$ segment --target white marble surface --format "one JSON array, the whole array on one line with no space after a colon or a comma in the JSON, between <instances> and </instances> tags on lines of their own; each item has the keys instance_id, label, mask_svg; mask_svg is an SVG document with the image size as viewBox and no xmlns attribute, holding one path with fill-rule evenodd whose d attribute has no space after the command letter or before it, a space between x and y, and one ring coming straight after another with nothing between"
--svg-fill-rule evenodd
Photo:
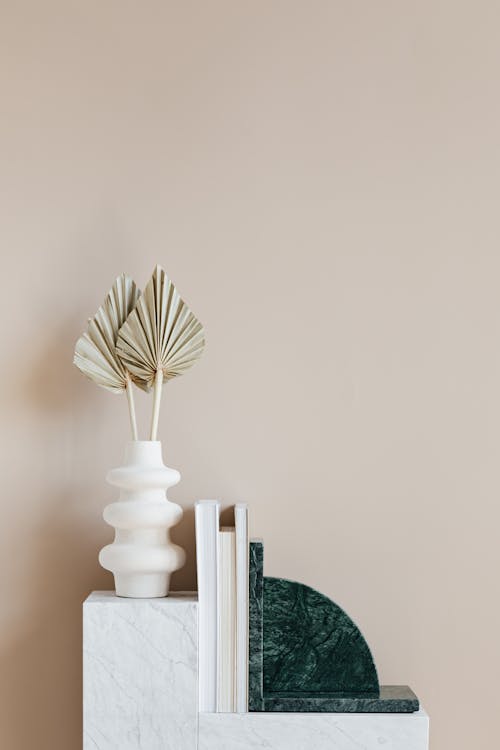
<instances>
[{"instance_id":1,"label":"white marble surface","mask_svg":"<svg viewBox=\"0 0 500 750\"><path fill-rule=\"evenodd\" d=\"M198 750L257 750L261 748L268 750L428 750L428 717L424 710L411 714L326 714L298 713L199 714L199 739Z\"/></svg>"},{"instance_id":2,"label":"white marble surface","mask_svg":"<svg viewBox=\"0 0 500 750\"><path fill-rule=\"evenodd\" d=\"M120 598L109 592L93 592L83 605L84 691L84 750L196 750L198 729L197 686L197 595L175 595L161 599L140 600Z\"/></svg>"}]
</instances>

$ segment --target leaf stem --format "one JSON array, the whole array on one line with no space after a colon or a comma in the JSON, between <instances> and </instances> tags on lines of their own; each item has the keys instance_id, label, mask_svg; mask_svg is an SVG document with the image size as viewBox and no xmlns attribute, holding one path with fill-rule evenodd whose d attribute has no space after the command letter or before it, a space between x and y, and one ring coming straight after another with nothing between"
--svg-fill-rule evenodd
<instances>
[{"instance_id":1,"label":"leaf stem","mask_svg":"<svg viewBox=\"0 0 500 750\"><path fill-rule=\"evenodd\" d=\"M126 391L129 411L130 423L132 434L132 439L137 442L138 439L137 427L134 398L132 387L132 382L130 377L127 372L127 382Z\"/></svg>"},{"instance_id":2,"label":"leaf stem","mask_svg":"<svg viewBox=\"0 0 500 750\"><path fill-rule=\"evenodd\" d=\"M150 438L151 442L157 440L157 434L159 417L161 397L163 381L163 372L161 368L156 371L154 384L153 399L153 408L151 425Z\"/></svg>"}]
</instances>

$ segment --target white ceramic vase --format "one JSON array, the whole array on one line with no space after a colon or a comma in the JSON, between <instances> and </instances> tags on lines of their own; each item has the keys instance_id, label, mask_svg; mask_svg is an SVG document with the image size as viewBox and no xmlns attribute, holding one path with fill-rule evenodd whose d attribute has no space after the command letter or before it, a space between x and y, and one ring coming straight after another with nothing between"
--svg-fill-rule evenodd
<instances>
[{"instance_id":1,"label":"white ceramic vase","mask_svg":"<svg viewBox=\"0 0 500 750\"><path fill-rule=\"evenodd\" d=\"M114 574L116 592L118 596L134 598L153 598L168 596L171 573L181 567L185 560L184 550L170 541L169 529L180 521L183 512L180 506L168 500L166 493L168 488L178 483L180 479L179 472L163 465L161 441L130 441L126 447L124 466L111 470L107 476L107 481L120 489L119 499L105 508L103 514L104 520L116 529L113 543L103 548L99 555L100 564Z\"/></svg>"}]
</instances>

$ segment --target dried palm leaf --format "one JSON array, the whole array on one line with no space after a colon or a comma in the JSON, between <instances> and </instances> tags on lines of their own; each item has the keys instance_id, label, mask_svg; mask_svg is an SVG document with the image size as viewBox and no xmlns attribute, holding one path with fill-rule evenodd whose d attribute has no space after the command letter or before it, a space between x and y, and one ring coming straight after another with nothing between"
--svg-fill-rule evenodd
<instances>
[{"instance_id":1,"label":"dried palm leaf","mask_svg":"<svg viewBox=\"0 0 500 750\"><path fill-rule=\"evenodd\" d=\"M73 363L88 377L100 386L116 393L127 393L128 402L133 439L137 439L135 411L131 381L132 377L116 353L116 343L119 330L139 299L140 293L132 279L124 274L116 279L103 304L98 310L94 318L89 320L87 331L77 340ZM140 388L148 389L146 384L139 379L133 379Z\"/></svg>"},{"instance_id":2,"label":"dried palm leaf","mask_svg":"<svg viewBox=\"0 0 500 750\"><path fill-rule=\"evenodd\" d=\"M189 309L164 271L160 266L156 266L152 276L138 302L119 331L116 350L124 365L134 377L143 381L150 387L154 385L153 412L150 439L156 440L162 383L184 373L188 369L200 358L205 345L203 326Z\"/></svg>"}]
</instances>

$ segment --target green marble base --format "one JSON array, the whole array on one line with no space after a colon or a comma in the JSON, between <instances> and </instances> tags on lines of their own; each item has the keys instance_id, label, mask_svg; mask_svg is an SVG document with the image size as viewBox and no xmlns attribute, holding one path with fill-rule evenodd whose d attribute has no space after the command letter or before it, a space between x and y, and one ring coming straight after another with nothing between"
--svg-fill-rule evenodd
<instances>
[{"instance_id":1,"label":"green marble base","mask_svg":"<svg viewBox=\"0 0 500 750\"><path fill-rule=\"evenodd\" d=\"M333 713L411 713L419 710L419 699L408 686L381 686L378 697L343 696L324 693L288 692L264 693L264 711L269 712L283 712L294 713L309 712L320 713L324 712Z\"/></svg>"}]
</instances>

